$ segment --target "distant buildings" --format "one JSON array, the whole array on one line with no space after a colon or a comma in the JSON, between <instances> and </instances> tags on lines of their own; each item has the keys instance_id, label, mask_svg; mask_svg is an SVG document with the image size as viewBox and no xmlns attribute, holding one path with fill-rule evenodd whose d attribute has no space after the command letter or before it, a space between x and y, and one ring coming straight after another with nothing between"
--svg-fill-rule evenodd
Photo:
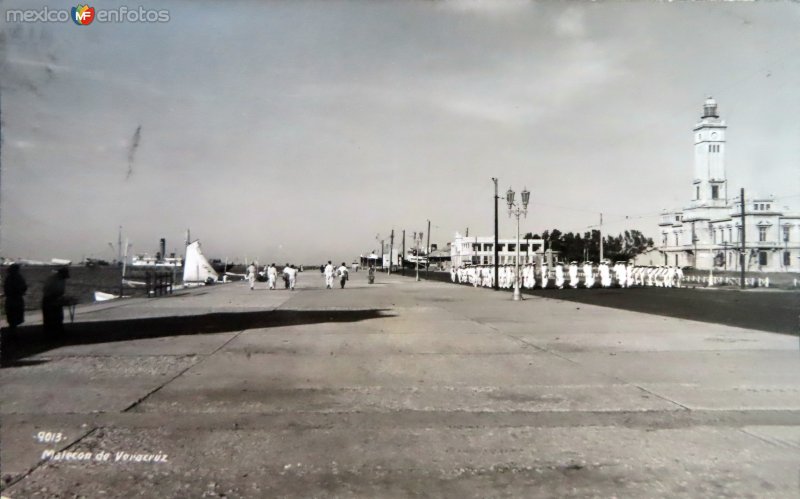
<instances>
[{"instance_id":1,"label":"distant buildings","mask_svg":"<svg viewBox=\"0 0 800 499\"><path fill-rule=\"evenodd\" d=\"M453 266L458 267L465 265L494 265L494 236L466 236L456 233L454 241L450 245L450 259ZM537 255L543 256L544 240L538 239L520 239L520 264L534 262ZM498 251L499 264L515 264L517 252L516 245L518 240L514 239L499 239Z\"/></svg>"},{"instance_id":2,"label":"distant buildings","mask_svg":"<svg viewBox=\"0 0 800 499\"><path fill-rule=\"evenodd\" d=\"M692 184L692 201L682 211L666 212L661 217L659 249L665 265L692 266L698 269L740 270L739 256L742 244L742 202L739 196L730 198L725 173L726 123L718 117L716 100L709 98L705 103L701 120L694 128L694 178ZM745 234L745 271L800 271L800 214L783 213L771 197L746 197L744 222Z\"/></svg>"}]
</instances>

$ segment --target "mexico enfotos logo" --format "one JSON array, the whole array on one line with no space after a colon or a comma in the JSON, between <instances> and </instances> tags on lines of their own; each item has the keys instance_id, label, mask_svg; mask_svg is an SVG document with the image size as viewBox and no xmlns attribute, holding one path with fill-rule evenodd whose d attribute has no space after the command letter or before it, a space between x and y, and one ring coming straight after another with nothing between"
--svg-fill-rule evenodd
<instances>
[{"instance_id":1,"label":"mexico enfotos logo","mask_svg":"<svg viewBox=\"0 0 800 499\"><path fill-rule=\"evenodd\" d=\"M47 22L51 23L70 22L80 26L87 26L95 22L102 23L165 23L170 21L170 12L165 9L148 9L142 6L134 8L123 6L113 9L97 9L86 4L80 4L70 9L53 9L46 7L39 9L10 9L6 11L6 23L26 23Z\"/></svg>"}]
</instances>

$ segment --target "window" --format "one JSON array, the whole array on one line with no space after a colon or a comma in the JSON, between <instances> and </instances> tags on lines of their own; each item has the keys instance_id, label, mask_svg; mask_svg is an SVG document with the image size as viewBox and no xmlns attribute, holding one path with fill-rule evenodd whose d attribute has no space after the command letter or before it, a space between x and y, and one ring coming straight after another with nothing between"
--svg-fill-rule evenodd
<instances>
[{"instance_id":1,"label":"window","mask_svg":"<svg viewBox=\"0 0 800 499\"><path fill-rule=\"evenodd\" d=\"M732 228L729 227L728 230L728 240L732 242L733 242L732 232Z\"/></svg>"},{"instance_id":2,"label":"window","mask_svg":"<svg viewBox=\"0 0 800 499\"><path fill-rule=\"evenodd\" d=\"M679 244L679 237L677 233L675 235L675 246L678 246Z\"/></svg>"},{"instance_id":3,"label":"window","mask_svg":"<svg viewBox=\"0 0 800 499\"><path fill-rule=\"evenodd\" d=\"M766 210L770 210L771 209L771 205L769 204L766 205Z\"/></svg>"},{"instance_id":4,"label":"window","mask_svg":"<svg viewBox=\"0 0 800 499\"><path fill-rule=\"evenodd\" d=\"M759 254L759 265L762 266L766 266L768 261L768 253L765 251L760 251Z\"/></svg>"},{"instance_id":5,"label":"window","mask_svg":"<svg viewBox=\"0 0 800 499\"><path fill-rule=\"evenodd\" d=\"M523 252L528 252L528 244L521 244L520 247L520 251Z\"/></svg>"},{"instance_id":6,"label":"window","mask_svg":"<svg viewBox=\"0 0 800 499\"><path fill-rule=\"evenodd\" d=\"M700 189L699 186L696 186L696 194L695 199L698 200L699 200L699 193Z\"/></svg>"},{"instance_id":7,"label":"window","mask_svg":"<svg viewBox=\"0 0 800 499\"><path fill-rule=\"evenodd\" d=\"M715 243L717 242L717 232L716 230L712 230L712 242Z\"/></svg>"},{"instance_id":8,"label":"window","mask_svg":"<svg viewBox=\"0 0 800 499\"><path fill-rule=\"evenodd\" d=\"M742 227L740 226L738 227L737 228L737 242L742 240Z\"/></svg>"},{"instance_id":9,"label":"window","mask_svg":"<svg viewBox=\"0 0 800 499\"><path fill-rule=\"evenodd\" d=\"M790 231L791 227L787 225L783 227L783 241L785 242L789 242L790 238Z\"/></svg>"},{"instance_id":10,"label":"window","mask_svg":"<svg viewBox=\"0 0 800 499\"><path fill-rule=\"evenodd\" d=\"M713 185L712 188L712 199L718 199L719 197L719 186L715 185Z\"/></svg>"},{"instance_id":11,"label":"window","mask_svg":"<svg viewBox=\"0 0 800 499\"><path fill-rule=\"evenodd\" d=\"M676 214L675 219L676 223L678 221L680 221L680 217L677 215Z\"/></svg>"},{"instance_id":12,"label":"window","mask_svg":"<svg viewBox=\"0 0 800 499\"><path fill-rule=\"evenodd\" d=\"M791 252L787 251L786 250L783 254L783 264L786 268L787 267L791 266Z\"/></svg>"},{"instance_id":13,"label":"window","mask_svg":"<svg viewBox=\"0 0 800 499\"><path fill-rule=\"evenodd\" d=\"M768 239L766 239L766 235L767 227L759 227L759 242L764 242Z\"/></svg>"},{"instance_id":14,"label":"window","mask_svg":"<svg viewBox=\"0 0 800 499\"><path fill-rule=\"evenodd\" d=\"M513 252L516 251L516 244L508 244L508 250L509 252Z\"/></svg>"},{"instance_id":15,"label":"window","mask_svg":"<svg viewBox=\"0 0 800 499\"><path fill-rule=\"evenodd\" d=\"M662 246L666 246L668 241L668 236L665 232L663 235L662 233Z\"/></svg>"},{"instance_id":16,"label":"window","mask_svg":"<svg viewBox=\"0 0 800 499\"><path fill-rule=\"evenodd\" d=\"M723 227L720 231L721 242L724 243L726 242L725 235L725 231Z\"/></svg>"}]
</instances>

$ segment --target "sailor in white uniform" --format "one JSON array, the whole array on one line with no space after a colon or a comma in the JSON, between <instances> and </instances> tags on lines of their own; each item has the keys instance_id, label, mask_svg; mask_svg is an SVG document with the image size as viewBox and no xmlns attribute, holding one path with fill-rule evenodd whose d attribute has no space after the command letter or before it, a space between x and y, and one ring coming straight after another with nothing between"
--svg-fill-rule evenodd
<instances>
[{"instance_id":1,"label":"sailor in white uniform","mask_svg":"<svg viewBox=\"0 0 800 499\"><path fill-rule=\"evenodd\" d=\"M568 268L569 280L570 285L573 289L577 288L578 284L578 269L576 261L571 261Z\"/></svg>"},{"instance_id":2,"label":"sailor in white uniform","mask_svg":"<svg viewBox=\"0 0 800 499\"><path fill-rule=\"evenodd\" d=\"M604 260L599 263L598 269L600 276L600 283L602 287L609 287L611 282L610 274L607 262Z\"/></svg>"},{"instance_id":3,"label":"sailor in white uniform","mask_svg":"<svg viewBox=\"0 0 800 499\"><path fill-rule=\"evenodd\" d=\"M584 284L586 288L590 288L594 286L595 280L593 269L593 265L591 261L586 261L583 266L584 280Z\"/></svg>"},{"instance_id":4,"label":"sailor in white uniform","mask_svg":"<svg viewBox=\"0 0 800 499\"><path fill-rule=\"evenodd\" d=\"M548 283L549 279L549 272L547 264L544 262L542 263L541 274L541 288L543 289L547 288Z\"/></svg>"},{"instance_id":5,"label":"sailor in white uniform","mask_svg":"<svg viewBox=\"0 0 800 499\"><path fill-rule=\"evenodd\" d=\"M558 289L563 289L564 283L565 282L563 265L561 262L557 262L555 269L555 284Z\"/></svg>"}]
</instances>

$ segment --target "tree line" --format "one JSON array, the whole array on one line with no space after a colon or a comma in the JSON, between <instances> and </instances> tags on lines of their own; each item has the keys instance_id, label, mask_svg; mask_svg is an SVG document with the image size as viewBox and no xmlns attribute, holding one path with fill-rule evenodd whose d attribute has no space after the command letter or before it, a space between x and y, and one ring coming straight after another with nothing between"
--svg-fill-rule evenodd
<instances>
[{"instance_id":1,"label":"tree line","mask_svg":"<svg viewBox=\"0 0 800 499\"><path fill-rule=\"evenodd\" d=\"M600 256L600 231L596 230L587 231L583 234L570 232L564 233L556 229L550 231L546 230L540 235L529 232L523 238L528 239L543 239L545 243L545 249L559 252L561 261L579 261L591 260L598 263ZM603 258L612 261L621 261L628 260L654 246L653 239L645 237L639 230L627 230L617 235L606 235L603 239Z\"/></svg>"}]
</instances>

